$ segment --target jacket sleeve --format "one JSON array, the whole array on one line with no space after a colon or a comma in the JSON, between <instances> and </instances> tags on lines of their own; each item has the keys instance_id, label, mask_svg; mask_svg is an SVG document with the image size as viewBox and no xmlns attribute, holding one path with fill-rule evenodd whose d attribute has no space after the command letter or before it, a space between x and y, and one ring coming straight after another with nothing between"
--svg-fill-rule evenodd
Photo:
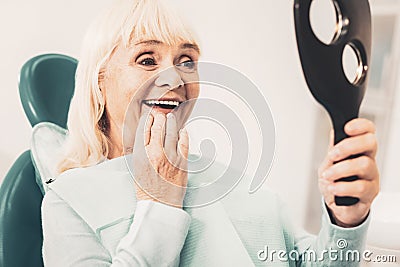
<instances>
[{"instance_id":1,"label":"jacket sleeve","mask_svg":"<svg viewBox=\"0 0 400 267\"><path fill-rule=\"evenodd\" d=\"M298 231L295 235L295 249L297 252L298 259L296 259L296 266L359 266L363 258L363 252L365 245L366 236L370 220L370 214L362 223L356 227L350 228L346 228L340 227L332 223L326 206L322 199L322 207L323 211L320 231L317 236L308 234L303 231Z\"/></svg>"},{"instance_id":2,"label":"jacket sleeve","mask_svg":"<svg viewBox=\"0 0 400 267\"><path fill-rule=\"evenodd\" d=\"M87 267L96 266L111 266L115 267L130 266L179 266L179 258L190 224L190 216L183 210L152 201L138 201L132 223L126 236L122 238L117 247L115 256L111 257L109 253L103 246L98 237L80 216L62 199L55 192L50 190L45 196L42 205L43 247L42 252L45 266L83 266Z\"/></svg>"}]
</instances>

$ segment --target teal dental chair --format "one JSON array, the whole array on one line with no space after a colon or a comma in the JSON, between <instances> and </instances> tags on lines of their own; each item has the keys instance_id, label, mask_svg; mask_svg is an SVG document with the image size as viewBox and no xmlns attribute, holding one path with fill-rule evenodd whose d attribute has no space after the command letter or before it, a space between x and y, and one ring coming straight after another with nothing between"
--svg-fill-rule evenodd
<instances>
[{"instance_id":1,"label":"teal dental chair","mask_svg":"<svg viewBox=\"0 0 400 267\"><path fill-rule=\"evenodd\" d=\"M41 224L41 203L44 195L37 182L38 177L31 156L31 151L27 150L18 158L9 171L3 181L0 188L0 267L31 267L43 266L42 255L41 251L43 238ZM25 63L21 70L19 85L20 98L26 115L32 127L41 122L51 122L65 129L70 102L74 89L74 84L77 61L69 56L54 54L46 54L34 57Z\"/></svg>"}]
</instances>

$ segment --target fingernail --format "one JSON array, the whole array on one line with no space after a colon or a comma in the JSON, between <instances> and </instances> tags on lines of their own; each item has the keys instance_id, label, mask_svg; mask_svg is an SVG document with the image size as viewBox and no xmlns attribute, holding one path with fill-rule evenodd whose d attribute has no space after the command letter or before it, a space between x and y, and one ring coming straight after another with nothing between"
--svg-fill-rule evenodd
<instances>
[{"instance_id":1,"label":"fingernail","mask_svg":"<svg viewBox=\"0 0 400 267\"><path fill-rule=\"evenodd\" d=\"M168 119L173 119L175 117L172 113L168 113L167 116Z\"/></svg>"},{"instance_id":2,"label":"fingernail","mask_svg":"<svg viewBox=\"0 0 400 267\"><path fill-rule=\"evenodd\" d=\"M358 123L356 122L350 121L352 122L347 123L345 126L345 130L349 131L353 131L357 130L358 126Z\"/></svg>"},{"instance_id":3,"label":"fingernail","mask_svg":"<svg viewBox=\"0 0 400 267\"><path fill-rule=\"evenodd\" d=\"M164 118L166 118L166 115L164 113L160 112L157 111L154 115L154 117L158 117L156 116L160 117L160 116Z\"/></svg>"},{"instance_id":4,"label":"fingernail","mask_svg":"<svg viewBox=\"0 0 400 267\"><path fill-rule=\"evenodd\" d=\"M179 131L179 135L185 134L186 136L187 134L187 130L184 128L183 128Z\"/></svg>"},{"instance_id":5,"label":"fingernail","mask_svg":"<svg viewBox=\"0 0 400 267\"><path fill-rule=\"evenodd\" d=\"M345 126L345 130L351 131L354 130L354 126L352 124L348 124Z\"/></svg>"},{"instance_id":6,"label":"fingernail","mask_svg":"<svg viewBox=\"0 0 400 267\"><path fill-rule=\"evenodd\" d=\"M156 118L158 114L158 112L154 110L152 110L150 114L154 117L152 118Z\"/></svg>"}]
</instances>

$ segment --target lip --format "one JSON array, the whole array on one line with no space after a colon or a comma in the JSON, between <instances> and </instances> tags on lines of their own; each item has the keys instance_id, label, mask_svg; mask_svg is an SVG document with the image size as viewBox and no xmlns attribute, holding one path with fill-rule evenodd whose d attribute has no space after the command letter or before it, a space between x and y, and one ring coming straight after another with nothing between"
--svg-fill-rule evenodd
<instances>
[{"instance_id":1,"label":"lip","mask_svg":"<svg viewBox=\"0 0 400 267\"><path fill-rule=\"evenodd\" d=\"M178 97L164 97L162 98L157 98L151 99L153 98L147 99L142 100L144 101L148 101L152 100L157 101L172 101L183 102L186 100Z\"/></svg>"}]
</instances>

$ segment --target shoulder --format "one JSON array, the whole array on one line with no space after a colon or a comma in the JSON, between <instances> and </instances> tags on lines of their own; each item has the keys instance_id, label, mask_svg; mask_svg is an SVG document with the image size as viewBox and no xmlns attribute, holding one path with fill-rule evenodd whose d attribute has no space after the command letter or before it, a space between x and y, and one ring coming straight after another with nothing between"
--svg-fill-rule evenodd
<instances>
[{"instance_id":1,"label":"shoulder","mask_svg":"<svg viewBox=\"0 0 400 267\"><path fill-rule=\"evenodd\" d=\"M44 201L42 205L42 209L57 209L58 206L53 204L58 201L62 201L72 209L76 213L95 231L102 226L123 218L132 216L135 210L136 202L134 183L129 172L125 166L124 158L119 158L111 160L92 167L75 169L69 170L63 173L53 182L49 186L50 190L46 193Z\"/></svg>"},{"instance_id":2,"label":"shoulder","mask_svg":"<svg viewBox=\"0 0 400 267\"><path fill-rule=\"evenodd\" d=\"M49 188L54 191L63 198L68 196L71 194L75 195L79 194L88 197L97 192L108 190L110 194L116 189L122 187L126 187L127 184L131 184L130 174L125 164L125 159L121 157L115 159L106 161L90 167L70 169L64 172L56 178L53 182L49 184Z\"/></svg>"}]
</instances>

